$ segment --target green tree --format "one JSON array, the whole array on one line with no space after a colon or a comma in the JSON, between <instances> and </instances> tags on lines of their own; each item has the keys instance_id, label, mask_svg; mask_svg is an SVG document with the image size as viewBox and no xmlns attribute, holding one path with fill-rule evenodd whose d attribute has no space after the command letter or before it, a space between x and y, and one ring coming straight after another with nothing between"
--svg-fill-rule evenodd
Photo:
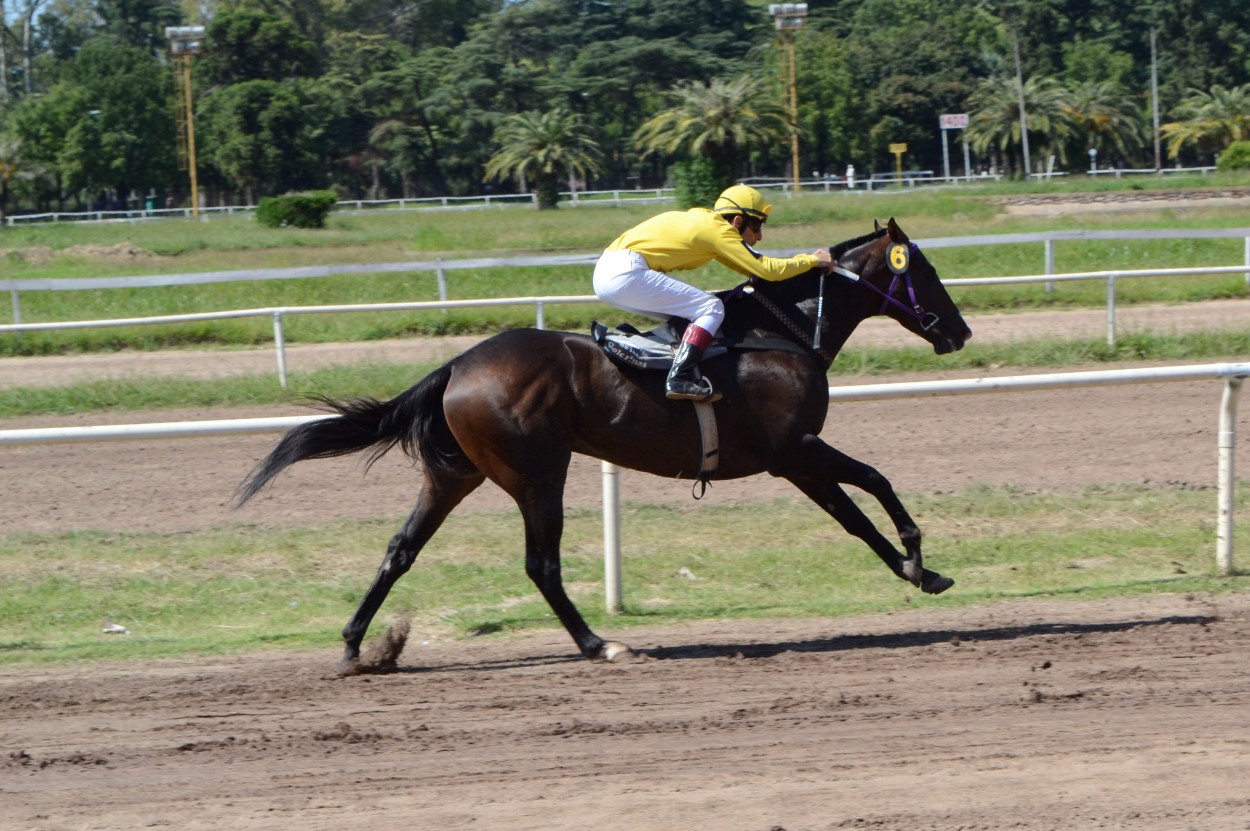
<instances>
[{"instance_id":1,"label":"green tree","mask_svg":"<svg viewBox=\"0 0 1250 831\"><path fill-rule=\"evenodd\" d=\"M143 49L123 45L111 37L96 37L86 42L74 58L59 69L59 79L44 95L23 100L9 115L7 130L19 139L28 159L46 169L53 192L42 195L63 207L65 200L89 191L92 199L98 191L112 191L115 197L125 201L132 191L166 188L174 175L175 152L173 119L167 72Z\"/></svg>"},{"instance_id":2,"label":"green tree","mask_svg":"<svg viewBox=\"0 0 1250 831\"><path fill-rule=\"evenodd\" d=\"M467 39L470 27L475 23L499 12L504 5L502 0L437 0L415 3L410 0L340 0L334 7L331 17L333 26L340 32L353 32L365 35L383 35L393 42L414 49L420 49L438 46L453 47Z\"/></svg>"},{"instance_id":3,"label":"green tree","mask_svg":"<svg viewBox=\"0 0 1250 831\"><path fill-rule=\"evenodd\" d=\"M320 74L320 53L313 42L299 33L290 21L276 16L253 11L236 11L216 15L206 28L206 50L194 63L197 78L203 85L218 86L252 80L280 80L299 77L314 77Z\"/></svg>"},{"instance_id":4,"label":"green tree","mask_svg":"<svg viewBox=\"0 0 1250 831\"><path fill-rule=\"evenodd\" d=\"M103 32L117 39L122 44L144 50L150 54L154 54L164 49L166 41L164 30L166 26L181 25L181 9L165 0L93 0L93 9L103 23Z\"/></svg>"},{"instance_id":5,"label":"green tree","mask_svg":"<svg viewBox=\"0 0 1250 831\"><path fill-rule=\"evenodd\" d=\"M1169 158L1177 158L1185 147L1192 145L1200 155L1218 152L1232 142L1250 139L1250 84L1229 88L1216 84L1209 91L1195 90L1174 109L1179 120L1165 124L1161 128L1162 136L1167 143Z\"/></svg>"},{"instance_id":6,"label":"green tree","mask_svg":"<svg viewBox=\"0 0 1250 831\"><path fill-rule=\"evenodd\" d=\"M717 178L727 183L736 179L742 171L747 152L754 145L764 145L787 140L792 129L775 87L765 83L757 76L745 75L727 83L716 77L707 82L692 81L679 84L671 93L673 105L657 113L641 125L635 136L636 144L644 155L656 153L679 158L706 157L712 164Z\"/></svg>"},{"instance_id":7,"label":"green tree","mask_svg":"<svg viewBox=\"0 0 1250 831\"><path fill-rule=\"evenodd\" d=\"M1005 154L1018 174L1023 175L1023 157L1015 152L1021 145L1020 88L1014 77L999 76L982 82L969 100L969 122L964 138L975 152L996 157L999 152ZM1069 93L1061 83L1051 76L1035 76L1026 79L1023 86L1026 121L1031 147L1037 147L1042 153L1051 152L1066 161L1068 141L1078 129L1069 100Z\"/></svg>"},{"instance_id":8,"label":"green tree","mask_svg":"<svg viewBox=\"0 0 1250 831\"><path fill-rule=\"evenodd\" d=\"M957 0L866 0L845 5L847 36L821 46L842 56L846 77L842 91L817 91L818 96L840 95L848 100L839 107L838 120L830 120L828 129L836 135L836 146L846 147L842 161L861 160L867 167L894 166L887 144L900 141L909 145L907 160L924 168L939 169L942 157L938 115L967 111L967 102L979 79L988 75L985 53L1001 46L997 20L986 13L981 5ZM813 95L800 84L800 102ZM813 58L805 54L803 65Z\"/></svg>"},{"instance_id":9,"label":"green tree","mask_svg":"<svg viewBox=\"0 0 1250 831\"><path fill-rule=\"evenodd\" d=\"M496 134L498 150L486 163L486 178L499 180L509 178L531 183L538 198L537 205L540 210L558 207L559 183L572 177L587 177L601 170L599 146L586 131L580 117L563 108L557 108L544 113L528 112L511 116L502 123Z\"/></svg>"},{"instance_id":10,"label":"green tree","mask_svg":"<svg viewBox=\"0 0 1250 831\"><path fill-rule=\"evenodd\" d=\"M43 182L44 187L35 187L30 195L40 208L53 207L58 210L65 210L66 199L74 195L67 187L59 163L69 132L92 108L83 89L68 84L55 85L46 95L22 99L7 112L5 135L20 147L25 161L38 166L47 171L47 177Z\"/></svg>"},{"instance_id":11,"label":"green tree","mask_svg":"<svg viewBox=\"0 0 1250 831\"><path fill-rule=\"evenodd\" d=\"M1149 136L1143 116L1136 100L1114 81L1092 81L1076 84L1070 91L1067 107L1082 139L1077 139L1085 146L1075 148L1078 152L1095 148L1104 159L1113 154L1128 160L1146 145Z\"/></svg>"},{"instance_id":12,"label":"green tree","mask_svg":"<svg viewBox=\"0 0 1250 831\"><path fill-rule=\"evenodd\" d=\"M259 196L320 187L324 184L315 141L321 115L300 83L252 80L222 88L202 100L197 117L197 134L201 136L202 158L220 177L225 184L245 193L248 204L255 204Z\"/></svg>"}]
</instances>

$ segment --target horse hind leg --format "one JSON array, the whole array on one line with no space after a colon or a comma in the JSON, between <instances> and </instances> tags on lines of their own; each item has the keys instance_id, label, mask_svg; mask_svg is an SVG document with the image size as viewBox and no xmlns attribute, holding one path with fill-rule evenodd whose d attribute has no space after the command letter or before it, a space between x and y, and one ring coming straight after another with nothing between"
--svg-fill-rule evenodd
<instances>
[{"instance_id":1,"label":"horse hind leg","mask_svg":"<svg viewBox=\"0 0 1250 831\"><path fill-rule=\"evenodd\" d=\"M423 483L414 509L400 530L390 541L385 555L373 582L360 603L355 613L342 632L345 646L339 674L353 675L368 670L360 662L361 645L370 624L393 586L413 565L419 553L458 504L485 480L480 473L465 477L457 477L444 473L432 472L427 466Z\"/></svg>"},{"instance_id":2,"label":"horse hind leg","mask_svg":"<svg viewBox=\"0 0 1250 831\"><path fill-rule=\"evenodd\" d=\"M634 653L624 644L613 641L605 641L591 630L567 594L562 581L560 548L563 526L562 484L558 487L527 488L517 499L525 525L526 572L582 653L587 659L614 662L627 661Z\"/></svg>"}]
</instances>

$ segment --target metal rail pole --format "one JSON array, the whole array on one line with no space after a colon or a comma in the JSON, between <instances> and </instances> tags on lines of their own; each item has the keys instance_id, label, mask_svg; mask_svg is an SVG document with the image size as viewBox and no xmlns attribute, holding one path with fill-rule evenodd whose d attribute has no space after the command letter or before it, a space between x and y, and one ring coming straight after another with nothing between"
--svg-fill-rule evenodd
<instances>
[{"instance_id":1,"label":"metal rail pole","mask_svg":"<svg viewBox=\"0 0 1250 831\"><path fill-rule=\"evenodd\" d=\"M620 614L623 609L621 566L619 497L619 472L616 466L604 460L601 464L603 498L605 601L606 609L609 614Z\"/></svg>"},{"instance_id":2,"label":"metal rail pole","mask_svg":"<svg viewBox=\"0 0 1250 831\"><path fill-rule=\"evenodd\" d=\"M281 311L274 311L273 318L274 337L280 384L285 389L288 385L288 377L285 350L285 342Z\"/></svg>"},{"instance_id":3,"label":"metal rail pole","mask_svg":"<svg viewBox=\"0 0 1250 831\"><path fill-rule=\"evenodd\" d=\"M1047 239L1044 243L1044 264L1045 274L1050 275L1054 273L1054 239ZM1047 281L1045 285L1045 292L1050 295L1054 290L1054 281Z\"/></svg>"},{"instance_id":4,"label":"metal rail pole","mask_svg":"<svg viewBox=\"0 0 1250 831\"><path fill-rule=\"evenodd\" d=\"M1228 377L1225 382L1220 409L1218 435L1218 491L1217 546L1216 556L1219 573L1230 576L1234 568L1233 550L1234 546L1235 510L1237 487L1235 468L1236 428L1237 405L1243 377Z\"/></svg>"},{"instance_id":5,"label":"metal rail pole","mask_svg":"<svg viewBox=\"0 0 1250 831\"><path fill-rule=\"evenodd\" d=\"M1107 331L1106 340L1109 347L1114 348L1116 344L1116 319L1115 296L1115 273L1108 274L1106 287L1107 309Z\"/></svg>"}]
</instances>

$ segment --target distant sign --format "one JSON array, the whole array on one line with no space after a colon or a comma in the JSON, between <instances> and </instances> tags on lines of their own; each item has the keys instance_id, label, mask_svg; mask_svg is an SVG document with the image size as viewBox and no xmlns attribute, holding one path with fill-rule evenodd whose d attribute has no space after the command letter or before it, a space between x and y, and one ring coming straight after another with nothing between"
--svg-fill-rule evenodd
<instances>
[{"instance_id":1,"label":"distant sign","mask_svg":"<svg viewBox=\"0 0 1250 831\"><path fill-rule=\"evenodd\" d=\"M958 114L943 114L939 116L940 128L944 130L949 129L965 129L968 125L968 113L960 113Z\"/></svg>"},{"instance_id":2,"label":"distant sign","mask_svg":"<svg viewBox=\"0 0 1250 831\"><path fill-rule=\"evenodd\" d=\"M897 154L901 154L907 152L908 146L906 143L891 143L888 147L890 153Z\"/></svg>"}]
</instances>

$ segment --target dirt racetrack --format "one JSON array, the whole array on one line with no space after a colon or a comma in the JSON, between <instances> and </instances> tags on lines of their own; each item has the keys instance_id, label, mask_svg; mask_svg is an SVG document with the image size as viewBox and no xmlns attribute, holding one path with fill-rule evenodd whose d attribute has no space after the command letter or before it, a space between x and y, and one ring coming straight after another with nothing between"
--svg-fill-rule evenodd
<instances>
[{"instance_id":1,"label":"dirt racetrack","mask_svg":"<svg viewBox=\"0 0 1250 831\"><path fill-rule=\"evenodd\" d=\"M1250 649L1250 595L1158 597L1063 603L1039 598L962 611L919 599L904 613L836 620L703 622L627 632L641 658L624 665L597 665L578 660L564 633L408 646L396 675L334 677L335 645L317 652L4 672L0 683L0 829L137 829L397 829L818 831L822 829L1116 829L1228 831L1250 829ZM1047 490L1100 482L1147 481L1209 489L1215 480L1217 384L1204 382L849 404L834 407L825 435L843 450L877 464L903 491L943 491L981 482ZM222 522L308 523L333 516L402 516L415 491L414 474L390 458L365 477L356 463L317 462L295 469L242 515L228 508L230 490L275 438L265 437L0 448L0 478L22 484L21 497L0 499L0 532L108 528L190 532ZM789 491L766 477L712 487L712 502L757 500ZM0 427L221 417L221 413L183 412L114 417L21 419ZM583 461L572 471L570 502L599 501L597 463ZM72 373L72 362L0 363L0 384L21 385L21 373ZM621 489L661 486L647 498L690 502L688 485L625 476ZM488 486L464 510L501 507L503 496ZM1245 306L1218 306L1232 315L1203 325L1244 325ZM1247 406L1237 425L1246 444ZM971 321L982 339L993 326ZM1031 324L1054 330L1058 317ZM288 414L286 409L230 414ZM940 569L940 543L929 554Z\"/></svg>"},{"instance_id":2,"label":"dirt racetrack","mask_svg":"<svg viewBox=\"0 0 1250 831\"><path fill-rule=\"evenodd\" d=\"M1145 601L1007 604L975 611L927 612L833 621L705 623L630 633L644 657L627 665L595 665L573 658L563 634L411 649L406 671L388 676L333 678L328 654L257 656L6 674L0 682L5 758L0 759L0 826L6 829L275 829L493 829L551 831L594 829L797 831L841 828L1032 830L1115 829L1226 831L1250 827L1245 775L1250 759L1247 597L1213 599L1162 596Z\"/></svg>"}]
</instances>

